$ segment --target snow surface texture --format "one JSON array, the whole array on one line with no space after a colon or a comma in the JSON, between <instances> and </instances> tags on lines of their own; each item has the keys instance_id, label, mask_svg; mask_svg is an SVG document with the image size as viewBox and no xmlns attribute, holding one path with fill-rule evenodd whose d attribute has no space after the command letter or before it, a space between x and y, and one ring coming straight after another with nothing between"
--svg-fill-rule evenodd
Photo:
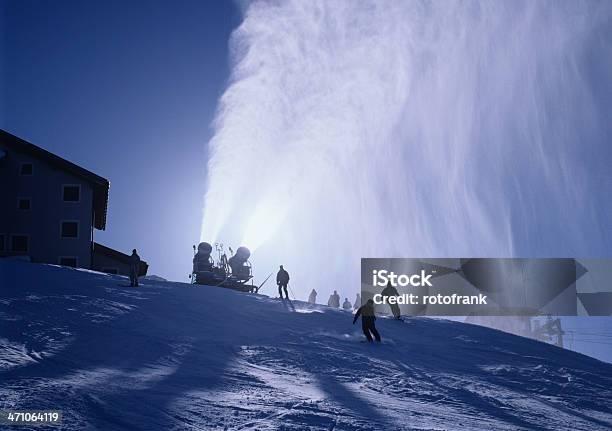
<instances>
[{"instance_id":1,"label":"snow surface texture","mask_svg":"<svg viewBox=\"0 0 612 431\"><path fill-rule=\"evenodd\" d=\"M414 318L402 322L381 318L376 322L384 340L381 345L363 343L359 325L351 326L351 313L295 301L291 304L259 295L252 295L219 288L145 280L140 288L130 288L125 277L0 259L0 409L63 409L65 430L107 429L186 430L230 429L413 430L476 429L595 430L612 428L612 365L567 350L482 327L441 320Z\"/></svg>"}]
</instances>

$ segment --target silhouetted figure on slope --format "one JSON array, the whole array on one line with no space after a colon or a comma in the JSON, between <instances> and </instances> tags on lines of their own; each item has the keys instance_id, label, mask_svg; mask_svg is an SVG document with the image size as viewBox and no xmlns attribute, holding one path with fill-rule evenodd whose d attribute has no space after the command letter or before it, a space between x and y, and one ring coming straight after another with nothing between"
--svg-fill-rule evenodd
<instances>
[{"instance_id":1,"label":"silhouetted figure on slope","mask_svg":"<svg viewBox=\"0 0 612 431\"><path fill-rule=\"evenodd\" d=\"M381 338L375 326L375 320L376 320L373 300L369 299L365 305L359 307L354 317L353 324L355 324L358 318L361 316L362 322L362 330L369 343L373 341L372 337L373 335L377 342L381 342Z\"/></svg>"},{"instance_id":2,"label":"silhouetted figure on slope","mask_svg":"<svg viewBox=\"0 0 612 431\"><path fill-rule=\"evenodd\" d=\"M356 294L356 299L353 306L354 309L357 309L362 306L361 301L361 297L359 293Z\"/></svg>"},{"instance_id":3,"label":"silhouetted figure on slope","mask_svg":"<svg viewBox=\"0 0 612 431\"><path fill-rule=\"evenodd\" d=\"M132 254L129 259L130 267L130 287L138 287L138 278L140 266L140 258L138 254L136 249L133 249Z\"/></svg>"},{"instance_id":4,"label":"silhouetted figure on slope","mask_svg":"<svg viewBox=\"0 0 612 431\"><path fill-rule=\"evenodd\" d=\"M345 300L342 306L344 310L350 310L352 309L352 305L348 300L348 298L345 298Z\"/></svg>"},{"instance_id":5,"label":"silhouetted figure on slope","mask_svg":"<svg viewBox=\"0 0 612 431\"><path fill-rule=\"evenodd\" d=\"M328 306L336 308L339 308L340 306L340 297L336 290L330 297L328 301Z\"/></svg>"},{"instance_id":6,"label":"silhouetted figure on slope","mask_svg":"<svg viewBox=\"0 0 612 431\"><path fill-rule=\"evenodd\" d=\"M311 293L310 294L308 299L308 303L312 304L316 304L317 293L315 289L312 289Z\"/></svg>"},{"instance_id":7,"label":"silhouetted figure on slope","mask_svg":"<svg viewBox=\"0 0 612 431\"><path fill-rule=\"evenodd\" d=\"M287 288L290 278L288 273L285 269L284 271L283 265L280 265L280 268L277 274L277 282L279 293L280 298L282 299L283 297L283 289L287 299L289 299L289 297Z\"/></svg>"},{"instance_id":8,"label":"silhouetted figure on slope","mask_svg":"<svg viewBox=\"0 0 612 431\"><path fill-rule=\"evenodd\" d=\"M395 287L392 286L390 282L388 282L387 286L383 290L381 293L384 299L385 298L393 297L397 297L400 295L399 294ZM398 305L399 304L389 304L390 307L393 315L396 319L400 319L401 317L400 309Z\"/></svg>"}]
</instances>

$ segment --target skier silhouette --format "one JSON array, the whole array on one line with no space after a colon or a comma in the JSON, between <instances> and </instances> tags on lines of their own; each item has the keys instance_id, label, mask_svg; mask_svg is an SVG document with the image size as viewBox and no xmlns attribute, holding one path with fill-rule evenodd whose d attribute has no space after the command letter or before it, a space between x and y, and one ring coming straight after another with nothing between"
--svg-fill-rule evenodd
<instances>
[{"instance_id":1,"label":"skier silhouette","mask_svg":"<svg viewBox=\"0 0 612 431\"><path fill-rule=\"evenodd\" d=\"M287 288L290 278L288 273L285 269L284 271L283 265L280 265L280 268L277 274L277 283L279 291L279 295L282 300L283 296L283 289L287 299L289 299Z\"/></svg>"},{"instance_id":2,"label":"skier silhouette","mask_svg":"<svg viewBox=\"0 0 612 431\"><path fill-rule=\"evenodd\" d=\"M368 342L373 342L372 334L378 343L382 340L375 326L375 320L376 320L373 300L369 299L366 304L360 307L355 314L353 324L355 324L358 318L361 316L362 322L362 329L365 336Z\"/></svg>"},{"instance_id":3,"label":"skier silhouette","mask_svg":"<svg viewBox=\"0 0 612 431\"><path fill-rule=\"evenodd\" d=\"M348 300L348 298L345 298L345 302L344 300L342 307L345 310L350 310L352 309L352 305Z\"/></svg>"},{"instance_id":4,"label":"skier silhouette","mask_svg":"<svg viewBox=\"0 0 612 431\"><path fill-rule=\"evenodd\" d=\"M138 278L140 266L140 258L138 254L136 249L133 249L132 255L129 257L130 271L130 287L138 287Z\"/></svg>"},{"instance_id":5,"label":"skier silhouette","mask_svg":"<svg viewBox=\"0 0 612 431\"><path fill-rule=\"evenodd\" d=\"M362 306L361 301L361 297L359 293L356 294L356 299L353 306L354 309L357 309Z\"/></svg>"},{"instance_id":6,"label":"skier silhouette","mask_svg":"<svg viewBox=\"0 0 612 431\"><path fill-rule=\"evenodd\" d=\"M340 306L340 297L338 293L334 289L334 292L330 297L328 301L328 306L336 308L339 308Z\"/></svg>"},{"instance_id":7,"label":"skier silhouette","mask_svg":"<svg viewBox=\"0 0 612 431\"><path fill-rule=\"evenodd\" d=\"M399 296L399 294L395 287L392 286L390 280L385 288L381 293L384 298L395 297ZM389 303L392 313L396 319L401 319L401 315L399 306L395 303L393 304Z\"/></svg>"},{"instance_id":8,"label":"skier silhouette","mask_svg":"<svg viewBox=\"0 0 612 431\"><path fill-rule=\"evenodd\" d=\"M312 304L316 304L316 301L317 293L315 289L312 289L311 293L310 294L308 299L308 303Z\"/></svg>"}]
</instances>

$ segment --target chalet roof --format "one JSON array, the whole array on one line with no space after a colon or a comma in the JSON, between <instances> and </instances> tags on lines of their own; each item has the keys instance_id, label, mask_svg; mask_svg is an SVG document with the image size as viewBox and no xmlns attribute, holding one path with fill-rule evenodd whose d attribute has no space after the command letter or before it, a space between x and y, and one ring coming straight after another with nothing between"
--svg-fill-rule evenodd
<instances>
[{"instance_id":1,"label":"chalet roof","mask_svg":"<svg viewBox=\"0 0 612 431\"><path fill-rule=\"evenodd\" d=\"M92 186L93 192L93 203L94 227L100 230L104 230L106 226L106 222L109 190L110 184L108 180L54 154L5 131L0 129L0 143L6 147L17 152L27 154L35 158L43 161L57 168L70 173L86 181Z\"/></svg>"}]
</instances>

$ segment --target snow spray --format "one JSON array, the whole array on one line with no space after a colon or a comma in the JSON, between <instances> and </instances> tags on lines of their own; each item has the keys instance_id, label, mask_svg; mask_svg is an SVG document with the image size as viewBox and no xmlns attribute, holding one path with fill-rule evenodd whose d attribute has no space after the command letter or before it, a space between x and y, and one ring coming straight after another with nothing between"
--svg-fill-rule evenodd
<instances>
[{"instance_id":1,"label":"snow spray","mask_svg":"<svg viewBox=\"0 0 612 431\"><path fill-rule=\"evenodd\" d=\"M612 200L600 198L612 192L606 173L612 164L610 150L599 150L612 132L602 113L611 111L612 50L610 42L611 2L555 1L315 1L248 1L243 8L243 21L231 37L232 70L229 85L220 99L209 149L208 175L201 235L206 242L220 241L250 247L255 270L264 275L282 260L301 286L315 286L323 296L336 289L346 293L358 291L360 257L549 256L605 255L611 246Z\"/></svg>"}]
</instances>

